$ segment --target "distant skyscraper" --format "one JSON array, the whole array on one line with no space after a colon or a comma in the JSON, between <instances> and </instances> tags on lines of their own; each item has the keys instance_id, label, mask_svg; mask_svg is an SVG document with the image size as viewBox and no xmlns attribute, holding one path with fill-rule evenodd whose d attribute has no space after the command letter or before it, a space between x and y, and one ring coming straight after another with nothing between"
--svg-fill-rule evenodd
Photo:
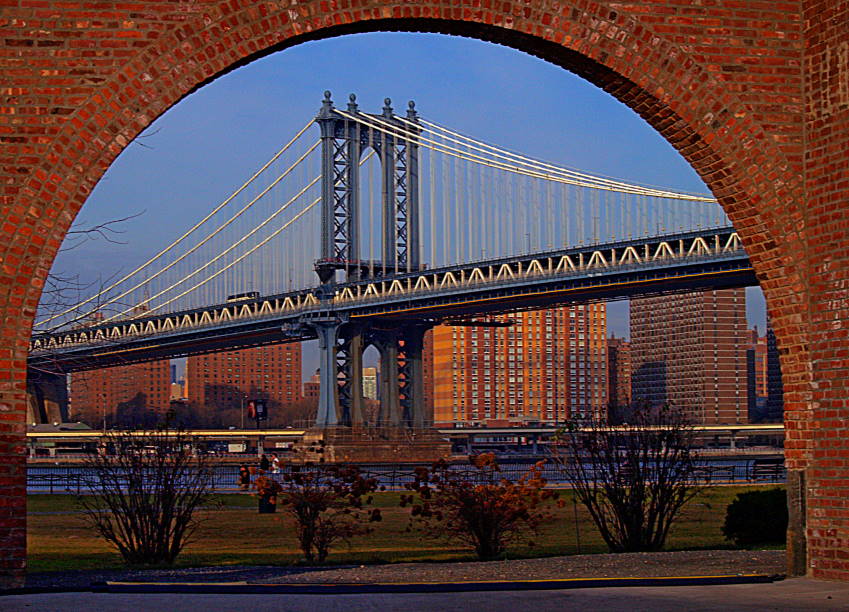
<instances>
[{"instance_id":1,"label":"distant skyscraper","mask_svg":"<svg viewBox=\"0 0 849 612\"><path fill-rule=\"evenodd\" d=\"M70 376L69 417L72 421L83 421L96 428L102 426L104 418L108 426L153 426L164 417L170 403L170 375L169 360L163 360L74 373Z\"/></svg>"},{"instance_id":2,"label":"distant skyscraper","mask_svg":"<svg viewBox=\"0 0 849 612\"><path fill-rule=\"evenodd\" d=\"M626 409L631 405L631 364L630 343L621 338L613 336L607 339L608 389L609 406L618 414L610 416L624 416Z\"/></svg>"},{"instance_id":3,"label":"distant skyscraper","mask_svg":"<svg viewBox=\"0 0 849 612\"><path fill-rule=\"evenodd\" d=\"M701 424L734 424L747 422L748 416L746 351L748 347L744 289L721 290L633 299L630 306L631 327L632 401L658 405L669 402L686 410L694 422Z\"/></svg>"},{"instance_id":4,"label":"distant skyscraper","mask_svg":"<svg viewBox=\"0 0 849 612\"><path fill-rule=\"evenodd\" d=\"M433 423L434 419L434 351L433 349L434 335L432 328L425 333L422 355L424 384L424 398L426 409L426 419L429 423Z\"/></svg>"},{"instance_id":5,"label":"distant skyscraper","mask_svg":"<svg viewBox=\"0 0 849 612\"><path fill-rule=\"evenodd\" d=\"M767 353L768 349L767 336L760 336L757 327L747 330L749 346L754 349L754 372L755 376L754 385L756 396L766 398L768 394L767 383L768 374Z\"/></svg>"},{"instance_id":6,"label":"distant skyscraper","mask_svg":"<svg viewBox=\"0 0 849 612\"><path fill-rule=\"evenodd\" d=\"M219 415L222 420L220 426L240 425L240 414L247 402L253 399L264 399L270 415L282 406L299 401L301 397L301 343L286 343L260 347L188 357L186 368L189 403L195 412L213 421Z\"/></svg>"},{"instance_id":7,"label":"distant skyscraper","mask_svg":"<svg viewBox=\"0 0 849 612\"><path fill-rule=\"evenodd\" d=\"M378 396L378 375L377 368L373 367L365 367L362 371L363 396L368 399L376 400Z\"/></svg>"},{"instance_id":8,"label":"distant skyscraper","mask_svg":"<svg viewBox=\"0 0 849 612\"><path fill-rule=\"evenodd\" d=\"M783 396L783 384L778 350L775 335L771 327L768 324L767 329L767 417L770 421L779 422L783 420L784 409Z\"/></svg>"},{"instance_id":9,"label":"distant skyscraper","mask_svg":"<svg viewBox=\"0 0 849 612\"><path fill-rule=\"evenodd\" d=\"M510 326L441 326L433 329L433 355L434 413L436 423L458 423L520 424L530 422L557 422L569 419L604 418L607 403L606 308L604 304L590 304L498 316L494 320L501 323L512 322Z\"/></svg>"},{"instance_id":10,"label":"distant skyscraper","mask_svg":"<svg viewBox=\"0 0 849 612\"><path fill-rule=\"evenodd\" d=\"M320 391L320 376L318 371L308 380L303 383L303 399L318 402Z\"/></svg>"},{"instance_id":11,"label":"distant skyscraper","mask_svg":"<svg viewBox=\"0 0 849 612\"><path fill-rule=\"evenodd\" d=\"M749 418L750 422L759 422L766 419L768 387L767 337L759 335L756 327L747 331L748 337L747 362L748 382L747 393Z\"/></svg>"}]
</instances>

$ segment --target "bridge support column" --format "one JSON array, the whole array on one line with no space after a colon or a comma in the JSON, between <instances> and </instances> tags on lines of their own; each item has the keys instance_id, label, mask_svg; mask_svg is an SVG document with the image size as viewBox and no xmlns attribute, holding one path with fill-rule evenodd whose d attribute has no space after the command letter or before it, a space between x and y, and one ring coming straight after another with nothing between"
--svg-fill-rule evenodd
<instances>
[{"instance_id":1,"label":"bridge support column","mask_svg":"<svg viewBox=\"0 0 849 612\"><path fill-rule=\"evenodd\" d=\"M404 426L421 429L430 425L433 417L428 414L424 391L424 363L423 359L424 335L432 325L428 323L399 326L372 333L373 342L380 352L381 379L380 394L381 404L379 422L392 427Z\"/></svg>"},{"instance_id":2,"label":"bridge support column","mask_svg":"<svg viewBox=\"0 0 849 612\"><path fill-rule=\"evenodd\" d=\"M319 428L333 427L339 424L338 405L338 388L336 352L340 322L335 319L329 320L314 320L309 323L317 332L319 343L319 370L320 384L318 408L315 425Z\"/></svg>"},{"instance_id":3,"label":"bridge support column","mask_svg":"<svg viewBox=\"0 0 849 612\"><path fill-rule=\"evenodd\" d=\"M381 331L376 335L374 343L380 354L380 408L378 418L378 424L383 426L400 427L402 420L402 410L400 402L398 382L399 374L399 351L397 330Z\"/></svg>"},{"instance_id":4,"label":"bridge support column","mask_svg":"<svg viewBox=\"0 0 849 612\"><path fill-rule=\"evenodd\" d=\"M27 378L27 423L43 423L64 422L68 420L68 407L67 376L62 373L53 373L40 370L29 370Z\"/></svg>"},{"instance_id":5,"label":"bridge support column","mask_svg":"<svg viewBox=\"0 0 849 612\"><path fill-rule=\"evenodd\" d=\"M364 347L363 334L361 329L356 327L347 327L342 331L337 350L337 382L339 386L339 395L338 399L341 424L349 426L360 426L364 424L362 367L362 358Z\"/></svg>"},{"instance_id":6,"label":"bridge support column","mask_svg":"<svg viewBox=\"0 0 849 612\"><path fill-rule=\"evenodd\" d=\"M319 428L358 425L364 425L362 381L362 357L364 346L362 329L337 318L315 319L304 322L315 330L319 341L319 372L320 384L318 409L315 424Z\"/></svg>"},{"instance_id":7,"label":"bridge support column","mask_svg":"<svg viewBox=\"0 0 849 612\"><path fill-rule=\"evenodd\" d=\"M403 417L405 422L415 428L422 428L432 425L433 417L427 413L424 390L424 363L423 359L424 335L430 326L417 325L404 328L402 332L404 372L405 378L402 390L404 397L402 404L405 410Z\"/></svg>"}]
</instances>

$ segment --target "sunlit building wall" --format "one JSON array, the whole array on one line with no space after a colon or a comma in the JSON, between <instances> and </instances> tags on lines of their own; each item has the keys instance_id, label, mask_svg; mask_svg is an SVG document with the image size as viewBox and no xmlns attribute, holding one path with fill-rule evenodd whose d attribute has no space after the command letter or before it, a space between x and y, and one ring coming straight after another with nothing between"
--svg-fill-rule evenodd
<instances>
[{"instance_id":1,"label":"sunlit building wall","mask_svg":"<svg viewBox=\"0 0 849 612\"><path fill-rule=\"evenodd\" d=\"M745 289L739 288L632 299L630 306L630 326L632 369L632 398L634 402L645 402L654 406L670 403L684 409L694 423L707 425L720 424L742 424L748 421L748 397L747 352L750 340L747 328Z\"/></svg>"},{"instance_id":2,"label":"sunlit building wall","mask_svg":"<svg viewBox=\"0 0 849 612\"><path fill-rule=\"evenodd\" d=\"M70 375L69 392L69 418L73 421L83 421L94 427L102 426L105 420L108 425L119 424L123 426L150 425L165 414L169 406L171 395L171 373L169 360L163 360L74 373Z\"/></svg>"},{"instance_id":3,"label":"sunlit building wall","mask_svg":"<svg viewBox=\"0 0 849 612\"><path fill-rule=\"evenodd\" d=\"M508 326L441 326L433 329L433 396L435 420L439 424L459 424L518 425L534 422L562 422L568 419L604 418L607 401L606 329L606 308L604 304L590 304L497 316L492 321Z\"/></svg>"},{"instance_id":4,"label":"sunlit building wall","mask_svg":"<svg viewBox=\"0 0 849 612\"><path fill-rule=\"evenodd\" d=\"M252 399L263 399L270 403L269 408L299 401L302 397L301 378L301 344L296 342L187 357L186 373L188 398L191 406L197 411L241 410L244 403Z\"/></svg>"}]
</instances>

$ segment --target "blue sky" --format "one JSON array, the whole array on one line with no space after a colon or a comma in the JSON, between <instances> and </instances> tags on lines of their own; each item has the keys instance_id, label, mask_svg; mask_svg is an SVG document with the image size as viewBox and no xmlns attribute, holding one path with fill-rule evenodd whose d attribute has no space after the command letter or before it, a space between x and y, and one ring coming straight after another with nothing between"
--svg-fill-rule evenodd
<instances>
[{"instance_id":1,"label":"blue sky","mask_svg":"<svg viewBox=\"0 0 849 612\"><path fill-rule=\"evenodd\" d=\"M90 242L61 255L54 267L58 272L78 271L84 279L94 280L119 268L125 269L169 242L237 187L317 112L325 89L330 90L337 105L343 107L350 92L356 93L362 111L378 113L385 97L390 97L397 112L412 98L422 116L474 137L536 157L599 174L686 191L709 191L683 158L634 112L601 90L565 70L506 47L458 37L422 34L374 33L306 43L261 59L222 77L183 100L157 120L136 143L130 145L106 173L81 211L78 221L88 225L135 213L144 213L126 224L121 246L102 241ZM627 304L621 303L609 306L609 328L618 335L627 335ZM748 290L750 323L764 327L763 295L758 288Z\"/></svg>"}]
</instances>

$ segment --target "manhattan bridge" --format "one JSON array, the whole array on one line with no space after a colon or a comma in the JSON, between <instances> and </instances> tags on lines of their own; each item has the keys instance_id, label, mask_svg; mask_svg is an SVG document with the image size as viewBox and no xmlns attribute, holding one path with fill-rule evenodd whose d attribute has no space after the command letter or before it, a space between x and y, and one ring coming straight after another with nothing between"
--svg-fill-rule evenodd
<instances>
[{"instance_id":1,"label":"manhattan bridge","mask_svg":"<svg viewBox=\"0 0 849 612\"><path fill-rule=\"evenodd\" d=\"M28 363L32 391L43 401L63 387L66 373L110 366L284 342L319 340L321 388L316 423L319 427L363 425L362 356L368 345L379 350L382 378L379 421L402 427L422 427L432 419L425 409L422 358L424 333L437 324L487 324L493 315L577 303L676 292L756 285L757 281L739 238L715 198L629 183L547 163L467 136L420 116L411 101L404 114L395 113L388 98L380 114L362 113L352 93L345 109L335 107L327 91L319 113L235 191L162 250L73 306L40 310L31 341Z\"/></svg>"}]
</instances>

